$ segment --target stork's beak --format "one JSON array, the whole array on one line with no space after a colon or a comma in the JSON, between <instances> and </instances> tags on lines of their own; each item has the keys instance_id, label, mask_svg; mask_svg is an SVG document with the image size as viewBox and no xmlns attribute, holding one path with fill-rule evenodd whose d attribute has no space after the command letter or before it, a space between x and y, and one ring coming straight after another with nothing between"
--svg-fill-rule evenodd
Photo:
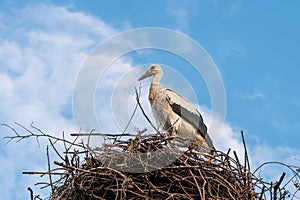
<instances>
[{"instance_id":1,"label":"stork's beak","mask_svg":"<svg viewBox=\"0 0 300 200\"><path fill-rule=\"evenodd\" d=\"M141 77L137 80L140 81L152 75L152 72L150 71L146 71L146 73L141 76Z\"/></svg>"}]
</instances>

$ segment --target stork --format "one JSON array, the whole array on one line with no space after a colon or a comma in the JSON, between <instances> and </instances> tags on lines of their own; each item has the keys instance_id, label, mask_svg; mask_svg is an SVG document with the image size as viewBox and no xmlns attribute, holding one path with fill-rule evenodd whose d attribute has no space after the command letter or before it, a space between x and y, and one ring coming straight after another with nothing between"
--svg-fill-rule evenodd
<instances>
[{"instance_id":1,"label":"stork","mask_svg":"<svg viewBox=\"0 0 300 200\"><path fill-rule=\"evenodd\" d=\"M195 137L198 144L204 147L212 149L214 148L212 141L207 132L207 128L203 121L203 119L197 108L182 96L174 91L170 89L164 87L160 85L160 80L163 76L163 72L160 66L156 64L151 64L148 69L137 81L140 81L152 75L152 80L149 92L149 99L154 117L163 130L168 132L170 134L175 134L180 137L187 138Z\"/></svg>"}]
</instances>

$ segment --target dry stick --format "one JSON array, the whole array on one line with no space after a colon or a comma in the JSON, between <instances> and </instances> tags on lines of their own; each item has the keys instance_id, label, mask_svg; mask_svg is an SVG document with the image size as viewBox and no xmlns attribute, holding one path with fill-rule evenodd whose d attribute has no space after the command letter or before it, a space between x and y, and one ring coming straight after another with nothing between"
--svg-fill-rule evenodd
<instances>
[{"instance_id":1,"label":"dry stick","mask_svg":"<svg viewBox=\"0 0 300 200\"><path fill-rule=\"evenodd\" d=\"M145 127L142 131L138 131L138 133L135 138L135 140L140 140L142 134L146 132L147 130Z\"/></svg>"},{"instance_id":2,"label":"dry stick","mask_svg":"<svg viewBox=\"0 0 300 200\"><path fill-rule=\"evenodd\" d=\"M32 135L33 135L35 134L24 126L16 122L13 122L16 124ZM38 137L36 137L36 141L37 141L39 147L40 147L40 143L39 142ZM43 135L46 135L42 132L39 132ZM30 123L33 124L33 123L34 122Z\"/></svg>"},{"instance_id":3,"label":"dry stick","mask_svg":"<svg viewBox=\"0 0 300 200\"><path fill-rule=\"evenodd\" d=\"M186 191L185 187L182 185L181 181L178 181L178 185L179 184L181 189L184 191L185 195L187 195L189 198L190 200L191 198L190 194ZM191 181L185 180L189 183L193 183ZM183 180L186 178L181 179ZM173 195L172 193L171 195Z\"/></svg>"},{"instance_id":4,"label":"dry stick","mask_svg":"<svg viewBox=\"0 0 300 200\"><path fill-rule=\"evenodd\" d=\"M199 185L194 175L191 170L191 168L189 171L192 176L193 179L195 183L199 193L199 196L202 197L202 193Z\"/></svg>"},{"instance_id":5,"label":"dry stick","mask_svg":"<svg viewBox=\"0 0 300 200\"><path fill-rule=\"evenodd\" d=\"M58 156L64 161L64 158L63 158L55 147L52 141L50 140L52 139L48 139L52 147Z\"/></svg>"},{"instance_id":6,"label":"dry stick","mask_svg":"<svg viewBox=\"0 0 300 200\"><path fill-rule=\"evenodd\" d=\"M116 180L116 186L117 188L116 195L115 199L118 199L119 193L118 188L119 190L119 186L118 181L115 173L114 176L114 180Z\"/></svg>"},{"instance_id":7,"label":"dry stick","mask_svg":"<svg viewBox=\"0 0 300 200\"><path fill-rule=\"evenodd\" d=\"M40 149L40 144L38 138L39 137L36 137L36 141L38 144L38 145ZM33 123L32 121L31 126L32 127L35 127L32 125ZM37 129L39 131L42 133L41 130ZM34 128L34 129L35 129L36 128Z\"/></svg>"},{"instance_id":8,"label":"dry stick","mask_svg":"<svg viewBox=\"0 0 300 200\"><path fill-rule=\"evenodd\" d=\"M93 194L89 194L89 196L90 196L94 199L102 200L106 200L106 199Z\"/></svg>"},{"instance_id":9,"label":"dry stick","mask_svg":"<svg viewBox=\"0 0 300 200\"><path fill-rule=\"evenodd\" d=\"M137 196L141 197L142 200L143 198L144 200L145 196L146 195L140 194L131 190L126 191L129 192ZM135 199L135 198L134 197L134 199Z\"/></svg>"},{"instance_id":10,"label":"dry stick","mask_svg":"<svg viewBox=\"0 0 300 200\"><path fill-rule=\"evenodd\" d=\"M201 170L197 169L196 169L199 173L203 181L202 189L203 193L201 199L204 199L206 195L205 193L206 191L205 190L205 186L207 184L207 193L210 195L211 193L210 188L210 184L208 184L207 183L207 182L202 173Z\"/></svg>"},{"instance_id":11,"label":"dry stick","mask_svg":"<svg viewBox=\"0 0 300 200\"><path fill-rule=\"evenodd\" d=\"M21 137L16 130L12 127L6 124L2 124L0 125L5 126L12 130L17 136L16 137ZM4 144L7 144L15 138L15 137L6 137L8 136L4 137L4 139L8 139L7 138L10 140ZM28 137L30 137L29 135Z\"/></svg>"},{"instance_id":12,"label":"dry stick","mask_svg":"<svg viewBox=\"0 0 300 200\"><path fill-rule=\"evenodd\" d=\"M41 133L42 134L44 134L44 132L40 129L34 126L33 127L33 122L31 122L30 126L34 129Z\"/></svg>"},{"instance_id":13,"label":"dry stick","mask_svg":"<svg viewBox=\"0 0 300 200\"><path fill-rule=\"evenodd\" d=\"M265 187L267 186L263 185L262 190L260 194L259 200L262 200L265 190Z\"/></svg>"},{"instance_id":14,"label":"dry stick","mask_svg":"<svg viewBox=\"0 0 300 200\"><path fill-rule=\"evenodd\" d=\"M24 126L16 122L13 122L24 129L28 132L32 134L32 135L35 134ZM40 133L43 134L45 133Z\"/></svg>"},{"instance_id":15,"label":"dry stick","mask_svg":"<svg viewBox=\"0 0 300 200\"><path fill-rule=\"evenodd\" d=\"M293 182L293 180L297 175L298 174L294 174L285 184L282 188L285 188L292 180ZM298 180L297 177L296 180Z\"/></svg>"},{"instance_id":16,"label":"dry stick","mask_svg":"<svg viewBox=\"0 0 300 200\"><path fill-rule=\"evenodd\" d=\"M137 104L138 102L139 107L141 110L144 116L150 124L155 130L158 134L159 133L160 136L162 136L162 135L153 124L148 117L142 107L140 103L138 93L136 88L135 87L136 98Z\"/></svg>"},{"instance_id":17,"label":"dry stick","mask_svg":"<svg viewBox=\"0 0 300 200\"><path fill-rule=\"evenodd\" d=\"M67 165L71 164L70 163L68 155L68 150L65 140L66 142L65 138L65 134L63 131L63 144L66 154L65 155L65 159L64 160Z\"/></svg>"},{"instance_id":18,"label":"dry stick","mask_svg":"<svg viewBox=\"0 0 300 200\"><path fill-rule=\"evenodd\" d=\"M249 172L250 170L250 165L248 161L248 157L247 148L245 142L243 130L242 129L241 134L242 139L244 150L244 159L245 157L244 164L245 171L247 168L248 167Z\"/></svg>"},{"instance_id":19,"label":"dry stick","mask_svg":"<svg viewBox=\"0 0 300 200\"><path fill-rule=\"evenodd\" d=\"M300 190L296 190L292 195L292 196L291 200L293 200L295 198L300 199L300 198L297 198L296 195Z\"/></svg>"},{"instance_id":20,"label":"dry stick","mask_svg":"<svg viewBox=\"0 0 300 200\"><path fill-rule=\"evenodd\" d=\"M124 136L124 135L132 120L136 112L138 105L138 103L136 103L135 107L131 116L128 122L119 138L117 137L116 136L113 142L114 144L118 139L119 141L121 137ZM137 94L137 98L140 98L141 90L141 84L140 82L139 89L139 93ZM136 91L136 88L135 89Z\"/></svg>"},{"instance_id":21,"label":"dry stick","mask_svg":"<svg viewBox=\"0 0 300 200\"><path fill-rule=\"evenodd\" d=\"M65 136L64 130L63 132L63 144L66 152L68 152L68 149L65 142L66 141Z\"/></svg>"},{"instance_id":22,"label":"dry stick","mask_svg":"<svg viewBox=\"0 0 300 200\"><path fill-rule=\"evenodd\" d=\"M232 195L230 191L230 190L235 192L237 195L238 193L232 185L233 184L231 184L224 178L215 172L212 172L212 174L213 174L217 177L219 178L214 181L216 181L223 185L223 187L225 183L226 184L228 191L228 195L229 195L233 198L231 199L235 199Z\"/></svg>"},{"instance_id":23,"label":"dry stick","mask_svg":"<svg viewBox=\"0 0 300 200\"><path fill-rule=\"evenodd\" d=\"M48 144L46 149L47 151L47 156L48 168L48 172L52 171L51 170L50 165L49 150L49 149ZM48 174L51 188L52 195L54 192L54 191L52 179L50 172L49 174Z\"/></svg>"},{"instance_id":24,"label":"dry stick","mask_svg":"<svg viewBox=\"0 0 300 200\"><path fill-rule=\"evenodd\" d=\"M16 136L7 136L3 138L5 139L9 139L9 140L6 144L10 142L10 141L14 139L18 138L20 139L16 141L18 142L24 139L31 137L44 137L53 139L58 141L62 141L79 147L84 148L84 145L82 145L70 142L71 141L61 139L61 138L56 137L49 134L41 133L40 134L34 133L29 130L23 126L17 123L14 123L21 127L29 133L31 134L27 135L22 135L18 134L16 130L10 126L6 124L1 124L9 128L14 132L15 132Z\"/></svg>"},{"instance_id":25,"label":"dry stick","mask_svg":"<svg viewBox=\"0 0 300 200\"><path fill-rule=\"evenodd\" d=\"M40 189L44 189L50 186L51 185L47 182L39 182L35 183L35 186L39 185L43 185L45 186L41 186Z\"/></svg>"},{"instance_id":26,"label":"dry stick","mask_svg":"<svg viewBox=\"0 0 300 200\"><path fill-rule=\"evenodd\" d=\"M271 182L269 192L270 190L270 199L272 200L273 198L272 193L273 195L272 190L273 186L273 182Z\"/></svg>"},{"instance_id":27,"label":"dry stick","mask_svg":"<svg viewBox=\"0 0 300 200\"><path fill-rule=\"evenodd\" d=\"M6 124L2 124L0 125L5 126L12 130L17 136L20 136L16 130L10 126ZM5 138L5 137L4 136L4 138ZM31 188L30 187L30 189L31 189Z\"/></svg>"},{"instance_id":28,"label":"dry stick","mask_svg":"<svg viewBox=\"0 0 300 200\"><path fill-rule=\"evenodd\" d=\"M247 148L244 136L244 133L242 129L241 134L244 150L245 151L244 154L245 159L244 162L244 172L247 179L245 180L247 180L247 184L249 188L252 188L252 185L250 179L250 170L251 172L249 160L247 149ZM248 197L249 199L251 194L249 193L248 193ZM248 169L248 173L247 171Z\"/></svg>"},{"instance_id":29,"label":"dry stick","mask_svg":"<svg viewBox=\"0 0 300 200\"><path fill-rule=\"evenodd\" d=\"M110 170L118 174L124 178L125 179L126 179L126 175L119 171L112 168L106 167L98 167L87 170L80 168L75 167L68 165L55 161L54 162L55 165L61 166L68 169L75 170L81 172L97 175L100 174L96 172L92 172L91 170L100 169L105 169Z\"/></svg>"},{"instance_id":30,"label":"dry stick","mask_svg":"<svg viewBox=\"0 0 300 200\"><path fill-rule=\"evenodd\" d=\"M284 166L291 170L294 174L296 174L297 177L300 178L300 174L298 174L298 172L291 167L291 166L281 162L275 161L268 161L270 162L266 162L262 164L258 167L256 169L253 173L254 174L261 168L265 165L272 164L276 164Z\"/></svg>"},{"instance_id":31,"label":"dry stick","mask_svg":"<svg viewBox=\"0 0 300 200\"><path fill-rule=\"evenodd\" d=\"M279 188L279 186L282 182L286 174L284 171L280 178L278 182L276 182L273 188L274 188L274 200L278 199L277 198L277 192Z\"/></svg>"},{"instance_id":32,"label":"dry stick","mask_svg":"<svg viewBox=\"0 0 300 200\"><path fill-rule=\"evenodd\" d=\"M41 175L41 176L50 174L55 175L71 175L71 173L65 172L22 172L22 174L33 175Z\"/></svg>"},{"instance_id":33,"label":"dry stick","mask_svg":"<svg viewBox=\"0 0 300 200\"><path fill-rule=\"evenodd\" d=\"M224 159L224 163L222 164L226 164L228 161L228 165L230 163L230 159L229 154L231 150L230 148L229 148L226 154ZM230 168L230 165L229 166Z\"/></svg>"},{"instance_id":34,"label":"dry stick","mask_svg":"<svg viewBox=\"0 0 300 200\"><path fill-rule=\"evenodd\" d=\"M126 126L125 127L123 133L122 131L123 135L125 133L133 118L136 112L138 105L138 103L136 103L135 107L131 116ZM138 96L136 97L140 98L141 92L141 83L140 81L139 89L139 93L137 94Z\"/></svg>"},{"instance_id":35,"label":"dry stick","mask_svg":"<svg viewBox=\"0 0 300 200\"><path fill-rule=\"evenodd\" d=\"M136 134L131 134L127 133L121 134L116 134L100 133L72 133L69 135L74 136L106 136L110 137L121 136L136 136Z\"/></svg>"},{"instance_id":36,"label":"dry stick","mask_svg":"<svg viewBox=\"0 0 300 200\"><path fill-rule=\"evenodd\" d=\"M67 150L69 150L66 152L70 152L69 151L75 142L76 142L79 137L80 136L76 136L72 143L73 143L72 146L71 144Z\"/></svg>"},{"instance_id":37,"label":"dry stick","mask_svg":"<svg viewBox=\"0 0 300 200\"><path fill-rule=\"evenodd\" d=\"M30 199L33 200L34 200L33 194L33 190L29 187L27 189L29 190L30 194Z\"/></svg>"},{"instance_id":38,"label":"dry stick","mask_svg":"<svg viewBox=\"0 0 300 200\"><path fill-rule=\"evenodd\" d=\"M90 142L91 135L89 135L88 136L88 140L86 145L89 146ZM90 134L91 134L97 129L92 129L90 132Z\"/></svg>"},{"instance_id":39,"label":"dry stick","mask_svg":"<svg viewBox=\"0 0 300 200\"><path fill-rule=\"evenodd\" d=\"M143 176L146 178L148 184L154 189L158 192L162 193L163 194L170 195L169 192L167 192L158 188L154 185L153 184L148 178L147 176Z\"/></svg>"},{"instance_id":40,"label":"dry stick","mask_svg":"<svg viewBox=\"0 0 300 200\"><path fill-rule=\"evenodd\" d=\"M79 162L78 158L79 160L78 155L76 152L72 154L68 154L70 153L68 152L67 151L68 155L72 155L71 158L71 163L74 167L74 164L77 168L78 167L80 166ZM75 165L74 163L75 161Z\"/></svg>"},{"instance_id":41,"label":"dry stick","mask_svg":"<svg viewBox=\"0 0 300 200\"><path fill-rule=\"evenodd\" d=\"M233 151L233 153L235 157L238 171L242 174L242 171L241 166L242 166L239 161L236 151Z\"/></svg>"}]
</instances>

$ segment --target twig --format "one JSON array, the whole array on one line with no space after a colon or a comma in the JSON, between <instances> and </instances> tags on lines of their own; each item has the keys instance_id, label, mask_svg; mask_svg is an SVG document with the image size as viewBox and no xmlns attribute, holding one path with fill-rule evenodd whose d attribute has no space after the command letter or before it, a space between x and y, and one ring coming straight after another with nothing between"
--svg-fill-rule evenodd
<instances>
[{"instance_id":1,"label":"twig","mask_svg":"<svg viewBox=\"0 0 300 200\"><path fill-rule=\"evenodd\" d=\"M264 193L265 191L265 187L267 186L263 185L259 198L259 200L262 200L263 198Z\"/></svg>"},{"instance_id":2,"label":"twig","mask_svg":"<svg viewBox=\"0 0 300 200\"><path fill-rule=\"evenodd\" d=\"M138 105L138 104L136 101L135 107L128 122L125 127L122 133L124 134L129 126L136 112ZM141 82L138 89L139 89L139 91L137 95L138 98L140 98L141 90Z\"/></svg>"},{"instance_id":3,"label":"twig","mask_svg":"<svg viewBox=\"0 0 300 200\"><path fill-rule=\"evenodd\" d=\"M136 96L136 100L138 104L138 105L142 112L144 116L152 127L158 134L162 136L162 135L158 130L153 124L146 114L141 105L139 100L139 96L136 87L135 89Z\"/></svg>"},{"instance_id":4,"label":"twig","mask_svg":"<svg viewBox=\"0 0 300 200\"><path fill-rule=\"evenodd\" d=\"M47 158L48 168L48 172L52 171L51 170L50 164L49 151L48 144L46 149L47 153ZM49 175L49 179L51 188L51 192L54 193L54 191L52 179L50 172L48 175Z\"/></svg>"},{"instance_id":5,"label":"twig","mask_svg":"<svg viewBox=\"0 0 300 200\"><path fill-rule=\"evenodd\" d=\"M104 136L102 137L109 136L115 137L118 136L136 136L136 134L132 134L126 133L122 134L124 133L120 134L116 134L100 133L72 133L69 135L74 136Z\"/></svg>"},{"instance_id":6,"label":"twig","mask_svg":"<svg viewBox=\"0 0 300 200\"><path fill-rule=\"evenodd\" d=\"M70 142L70 141L59 138L49 134L41 133L34 133L26 128L24 126L17 123L14 124L16 124L22 128L27 132L31 134L25 135L21 135L12 127L6 124L2 124L5 126L11 129L16 135L14 136L5 136L4 139L9 139L9 140L6 144L15 139L19 139L16 141L18 142L24 139L32 137L36 137L36 138L40 137L44 137L53 139L59 141L65 142L69 144L84 148L84 146L79 144Z\"/></svg>"},{"instance_id":7,"label":"twig","mask_svg":"<svg viewBox=\"0 0 300 200\"><path fill-rule=\"evenodd\" d=\"M281 176L278 182L276 182L273 188L274 188L274 200L278 199L277 198L277 192L279 188L279 187L283 180L286 174L285 171Z\"/></svg>"},{"instance_id":8,"label":"twig","mask_svg":"<svg viewBox=\"0 0 300 200\"><path fill-rule=\"evenodd\" d=\"M30 187L26 188L29 190L30 194L30 199L33 200L33 191Z\"/></svg>"},{"instance_id":9,"label":"twig","mask_svg":"<svg viewBox=\"0 0 300 200\"><path fill-rule=\"evenodd\" d=\"M60 158L62 160L64 160L64 157L62 156L61 155L59 152L56 148L54 144L51 140L52 139L48 139L52 148L53 148L56 153Z\"/></svg>"},{"instance_id":10,"label":"twig","mask_svg":"<svg viewBox=\"0 0 300 200\"><path fill-rule=\"evenodd\" d=\"M47 174L56 175L70 175L70 173L64 172L22 172L22 174L33 175L49 175Z\"/></svg>"}]
</instances>

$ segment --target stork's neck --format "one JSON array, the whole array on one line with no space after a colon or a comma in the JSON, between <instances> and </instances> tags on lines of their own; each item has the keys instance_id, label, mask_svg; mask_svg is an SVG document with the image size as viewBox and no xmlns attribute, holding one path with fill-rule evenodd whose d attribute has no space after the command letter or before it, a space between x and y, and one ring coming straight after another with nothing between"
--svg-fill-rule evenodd
<instances>
[{"instance_id":1,"label":"stork's neck","mask_svg":"<svg viewBox=\"0 0 300 200\"><path fill-rule=\"evenodd\" d=\"M162 73L156 73L158 74L154 74L152 78L152 85L153 83L156 84L160 84L160 80L162 76Z\"/></svg>"},{"instance_id":2,"label":"stork's neck","mask_svg":"<svg viewBox=\"0 0 300 200\"><path fill-rule=\"evenodd\" d=\"M155 98L161 86L160 85L160 80L163 74L162 73L161 71L160 73L158 73L153 75L151 84L149 92L149 97L148 97L151 104L153 103L153 101Z\"/></svg>"},{"instance_id":3,"label":"stork's neck","mask_svg":"<svg viewBox=\"0 0 300 200\"><path fill-rule=\"evenodd\" d=\"M149 90L149 94L148 98L150 102L151 106L153 102L156 97L156 96L158 92L159 87L160 87L159 83L154 83L152 82L150 87Z\"/></svg>"}]
</instances>

